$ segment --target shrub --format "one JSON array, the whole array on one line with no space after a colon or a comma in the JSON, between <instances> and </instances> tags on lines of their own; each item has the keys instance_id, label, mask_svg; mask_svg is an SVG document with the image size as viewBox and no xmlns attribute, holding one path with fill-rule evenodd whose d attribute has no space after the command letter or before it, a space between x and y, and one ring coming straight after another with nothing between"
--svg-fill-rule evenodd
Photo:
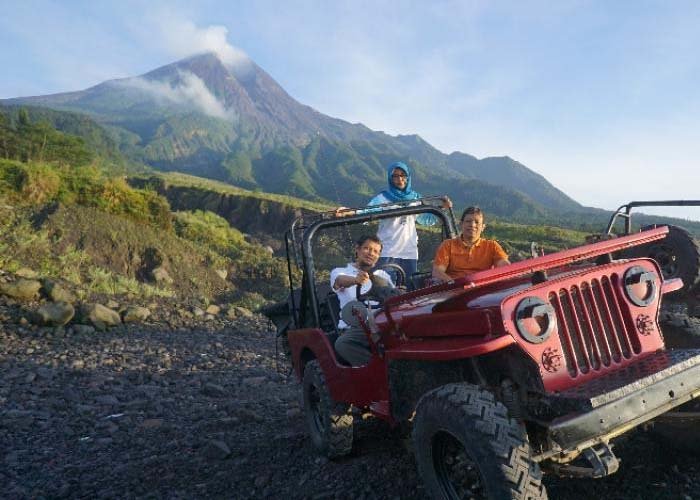
<instances>
[{"instance_id":1,"label":"shrub","mask_svg":"<svg viewBox=\"0 0 700 500\"><path fill-rule=\"evenodd\" d=\"M168 201L153 190L131 188L122 177L106 177L93 165L74 167L33 162L24 163L8 160L0 160L0 194L4 194L13 201L27 205L40 205L54 201L69 205L74 204L95 207L110 213L153 225L168 230L172 229L172 218Z\"/></svg>"},{"instance_id":2,"label":"shrub","mask_svg":"<svg viewBox=\"0 0 700 500\"><path fill-rule=\"evenodd\" d=\"M114 296L123 294L127 295L147 298L154 297L173 297L174 293L170 290L139 282L133 278L120 275L103 268L93 266L88 269L88 278L86 285L88 294L96 293L101 294L105 294Z\"/></svg>"},{"instance_id":3,"label":"shrub","mask_svg":"<svg viewBox=\"0 0 700 500\"><path fill-rule=\"evenodd\" d=\"M0 160L0 191L15 201L20 201L31 204L41 204L55 199L60 189L61 179L54 168L46 164L39 163L25 164L8 160Z\"/></svg>"},{"instance_id":4,"label":"shrub","mask_svg":"<svg viewBox=\"0 0 700 500\"><path fill-rule=\"evenodd\" d=\"M245 247L249 246L241 232L230 226L224 218L210 211L197 210L193 212L182 211L174 213L174 228L178 236L208 248L217 253L232 259L239 258Z\"/></svg>"}]
</instances>

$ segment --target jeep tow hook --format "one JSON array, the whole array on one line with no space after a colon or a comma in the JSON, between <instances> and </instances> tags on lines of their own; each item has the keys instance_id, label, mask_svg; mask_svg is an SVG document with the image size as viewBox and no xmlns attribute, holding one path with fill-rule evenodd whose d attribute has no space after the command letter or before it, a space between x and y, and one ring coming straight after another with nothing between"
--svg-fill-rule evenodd
<instances>
[{"instance_id":1,"label":"jeep tow hook","mask_svg":"<svg viewBox=\"0 0 700 500\"><path fill-rule=\"evenodd\" d=\"M617 471L619 467L619 460L612 451L611 446L606 443L601 443L585 449L584 449L578 459L570 464L558 464L554 463L550 465L552 471L560 477L579 478L600 478L611 474ZM583 463L584 459L589 463Z\"/></svg>"}]
</instances>

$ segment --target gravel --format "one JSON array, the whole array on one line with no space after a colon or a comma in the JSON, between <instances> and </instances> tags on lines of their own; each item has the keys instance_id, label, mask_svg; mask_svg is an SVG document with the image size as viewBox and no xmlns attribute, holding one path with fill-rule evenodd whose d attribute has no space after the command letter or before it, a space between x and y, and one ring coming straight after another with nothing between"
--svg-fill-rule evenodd
<instances>
[{"instance_id":1,"label":"gravel","mask_svg":"<svg viewBox=\"0 0 700 500\"><path fill-rule=\"evenodd\" d=\"M20 311L11 304L0 302L0 496L7 498L151 498L420 499L425 498L409 445L378 419L357 417L355 445L350 456L332 462L316 454L307 438L299 402L299 385L284 358L277 356L274 335L266 320L258 316L182 322L177 314L162 314L149 323L124 325L102 332L79 328L42 328L19 324ZM637 432L614 448L623 462L619 472L607 478L595 480L546 479L550 499L627 498L700 499L700 458L668 449L650 433Z\"/></svg>"}]
</instances>

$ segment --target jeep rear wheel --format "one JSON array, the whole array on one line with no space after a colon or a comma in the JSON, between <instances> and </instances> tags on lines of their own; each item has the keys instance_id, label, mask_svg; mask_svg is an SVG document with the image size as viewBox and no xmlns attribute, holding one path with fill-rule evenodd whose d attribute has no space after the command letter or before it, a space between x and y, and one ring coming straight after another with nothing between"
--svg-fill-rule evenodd
<instances>
[{"instance_id":1,"label":"jeep rear wheel","mask_svg":"<svg viewBox=\"0 0 700 500\"><path fill-rule=\"evenodd\" d=\"M684 349L693 348L700 348L700 319L695 317L691 317L686 314L670 312L662 310L659 315L659 325L663 334L665 344L667 348L680 348Z\"/></svg>"},{"instance_id":2,"label":"jeep rear wheel","mask_svg":"<svg viewBox=\"0 0 700 500\"><path fill-rule=\"evenodd\" d=\"M353 438L353 417L349 412L349 405L333 401L327 386L323 372L317 359L306 364L303 379L303 400L306 422L313 444L321 453L330 458L346 455L351 451Z\"/></svg>"},{"instance_id":3,"label":"jeep rear wheel","mask_svg":"<svg viewBox=\"0 0 700 500\"><path fill-rule=\"evenodd\" d=\"M417 464L427 491L431 497L443 499L478 498L503 499L547 499L546 491L541 482L541 472L537 463L531 461L529 443L524 427L508 416L506 407L495 400L492 393L469 384L450 384L429 392L421 398L416 409L413 435Z\"/></svg>"},{"instance_id":4,"label":"jeep rear wheel","mask_svg":"<svg viewBox=\"0 0 700 500\"><path fill-rule=\"evenodd\" d=\"M622 253L622 257L648 257L657 261L665 279L682 278L684 285L682 289L671 294L671 296L679 296L695 287L700 279L700 250L697 243L687 230L677 226L669 225L669 231L666 237L662 240L634 247Z\"/></svg>"}]
</instances>

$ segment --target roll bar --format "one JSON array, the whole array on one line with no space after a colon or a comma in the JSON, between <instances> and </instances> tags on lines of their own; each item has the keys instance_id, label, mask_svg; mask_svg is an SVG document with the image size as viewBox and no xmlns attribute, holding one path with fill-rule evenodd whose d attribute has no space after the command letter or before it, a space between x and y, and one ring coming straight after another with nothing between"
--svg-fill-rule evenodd
<instances>
[{"instance_id":1,"label":"roll bar","mask_svg":"<svg viewBox=\"0 0 700 500\"><path fill-rule=\"evenodd\" d=\"M619 207L612 215L605 232L606 234L611 235L614 226L618 218L625 218L625 234L631 234L631 210L636 207L653 206L700 206L700 200L667 200L665 201L633 201Z\"/></svg>"}]
</instances>

